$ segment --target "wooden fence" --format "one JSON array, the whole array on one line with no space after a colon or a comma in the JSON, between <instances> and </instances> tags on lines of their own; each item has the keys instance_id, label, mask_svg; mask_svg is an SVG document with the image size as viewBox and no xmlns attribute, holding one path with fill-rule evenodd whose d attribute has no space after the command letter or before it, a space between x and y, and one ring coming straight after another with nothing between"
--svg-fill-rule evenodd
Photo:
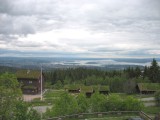
<instances>
[{"instance_id":1,"label":"wooden fence","mask_svg":"<svg viewBox=\"0 0 160 120\"><path fill-rule=\"evenodd\" d=\"M144 119L145 120L154 120L152 118L142 111L139 112L140 117Z\"/></svg>"},{"instance_id":2,"label":"wooden fence","mask_svg":"<svg viewBox=\"0 0 160 120\"><path fill-rule=\"evenodd\" d=\"M144 119L145 120L153 120L152 118L147 115L147 114L142 111L111 111L107 112L102 112L86 113L77 114L67 115L56 117L46 119L49 120L65 120L76 119L91 118L100 118L104 117L108 115L109 116L117 116L115 117L126 115L137 115Z\"/></svg>"}]
</instances>

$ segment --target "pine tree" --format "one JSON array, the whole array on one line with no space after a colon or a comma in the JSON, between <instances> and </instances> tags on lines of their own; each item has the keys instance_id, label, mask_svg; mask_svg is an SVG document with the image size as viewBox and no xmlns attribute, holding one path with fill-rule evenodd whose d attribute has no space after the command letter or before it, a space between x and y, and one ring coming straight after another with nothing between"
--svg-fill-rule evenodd
<instances>
[{"instance_id":1,"label":"pine tree","mask_svg":"<svg viewBox=\"0 0 160 120\"><path fill-rule=\"evenodd\" d=\"M157 62L154 58L149 69L149 79L153 82L160 82L160 67L159 67Z\"/></svg>"}]
</instances>

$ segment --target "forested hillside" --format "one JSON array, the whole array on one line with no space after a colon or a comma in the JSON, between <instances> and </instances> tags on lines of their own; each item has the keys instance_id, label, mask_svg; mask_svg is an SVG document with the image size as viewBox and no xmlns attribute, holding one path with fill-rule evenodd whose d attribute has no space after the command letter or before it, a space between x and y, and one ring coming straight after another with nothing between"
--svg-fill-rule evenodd
<instances>
[{"instance_id":1,"label":"forested hillside","mask_svg":"<svg viewBox=\"0 0 160 120\"><path fill-rule=\"evenodd\" d=\"M154 58L149 67L145 66L144 68L138 66L133 68L134 67L128 67L127 69L121 70L104 70L92 68L81 67L77 68L59 69L47 70L43 70L43 71L45 78L46 84L50 86L51 85L55 88L61 88L65 85L70 84L75 84L94 85L109 85L110 87L111 92L134 92L137 90L135 89L136 83L147 82L156 82L160 83L160 67L155 59ZM0 69L0 73L9 72L14 73L20 68L7 67L1 66Z\"/></svg>"},{"instance_id":2,"label":"forested hillside","mask_svg":"<svg viewBox=\"0 0 160 120\"><path fill-rule=\"evenodd\" d=\"M130 67L126 69L122 70L117 70L107 71L95 69L79 68L62 69L58 69L53 71L49 71L44 73L46 80L46 82L48 82L55 86L56 88L58 87L62 87L67 84L75 84L94 85L99 85L97 84L104 85L109 85L112 92L133 92L137 91L135 89L136 83L147 82L160 82L160 68L158 64L154 58L153 60L150 67L145 66L144 69L139 68L141 67L132 68Z\"/></svg>"}]
</instances>

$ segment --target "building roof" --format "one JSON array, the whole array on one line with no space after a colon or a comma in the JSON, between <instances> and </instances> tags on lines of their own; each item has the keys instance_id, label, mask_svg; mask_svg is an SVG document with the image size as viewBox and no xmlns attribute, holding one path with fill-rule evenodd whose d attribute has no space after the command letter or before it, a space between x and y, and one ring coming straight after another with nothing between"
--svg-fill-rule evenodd
<instances>
[{"instance_id":1,"label":"building roof","mask_svg":"<svg viewBox=\"0 0 160 120\"><path fill-rule=\"evenodd\" d=\"M100 86L99 91L110 91L109 86Z\"/></svg>"},{"instance_id":2,"label":"building roof","mask_svg":"<svg viewBox=\"0 0 160 120\"><path fill-rule=\"evenodd\" d=\"M91 86L85 86L80 84L77 84L73 85L65 85L65 87L63 88L70 90L79 90L80 88L81 92L85 93L88 92L93 92L93 87Z\"/></svg>"},{"instance_id":3,"label":"building roof","mask_svg":"<svg viewBox=\"0 0 160 120\"><path fill-rule=\"evenodd\" d=\"M160 83L139 83L137 84L140 91L156 91L160 90Z\"/></svg>"},{"instance_id":4,"label":"building roof","mask_svg":"<svg viewBox=\"0 0 160 120\"><path fill-rule=\"evenodd\" d=\"M36 79L40 77L41 75L41 71L35 70L20 70L16 72L17 79L18 78L23 78Z\"/></svg>"},{"instance_id":5,"label":"building roof","mask_svg":"<svg viewBox=\"0 0 160 120\"><path fill-rule=\"evenodd\" d=\"M86 93L93 93L93 87L91 86L81 86L81 92Z\"/></svg>"},{"instance_id":6,"label":"building roof","mask_svg":"<svg viewBox=\"0 0 160 120\"><path fill-rule=\"evenodd\" d=\"M77 90L81 88L81 85L77 84L73 85L65 85L65 89L72 90Z\"/></svg>"}]
</instances>

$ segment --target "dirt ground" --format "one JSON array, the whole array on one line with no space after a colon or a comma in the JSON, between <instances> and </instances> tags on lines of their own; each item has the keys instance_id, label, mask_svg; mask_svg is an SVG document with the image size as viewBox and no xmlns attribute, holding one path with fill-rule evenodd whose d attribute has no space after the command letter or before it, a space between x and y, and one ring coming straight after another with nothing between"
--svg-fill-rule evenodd
<instances>
[{"instance_id":1,"label":"dirt ground","mask_svg":"<svg viewBox=\"0 0 160 120\"><path fill-rule=\"evenodd\" d=\"M40 98L42 96L39 94L35 95L23 95L23 97L24 101L29 102L36 98Z\"/></svg>"},{"instance_id":2,"label":"dirt ground","mask_svg":"<svg viewBox=\"0 0 160 120\"><path fill-rule=\"evenodd\" d=\"M23 97L24 101L29 102L36 98L41 98L41 94L40 93L36 95L27 95L23 94ZM44 95L47 90L46 88L43 92Z\"/></svg>"}]
</instances>

